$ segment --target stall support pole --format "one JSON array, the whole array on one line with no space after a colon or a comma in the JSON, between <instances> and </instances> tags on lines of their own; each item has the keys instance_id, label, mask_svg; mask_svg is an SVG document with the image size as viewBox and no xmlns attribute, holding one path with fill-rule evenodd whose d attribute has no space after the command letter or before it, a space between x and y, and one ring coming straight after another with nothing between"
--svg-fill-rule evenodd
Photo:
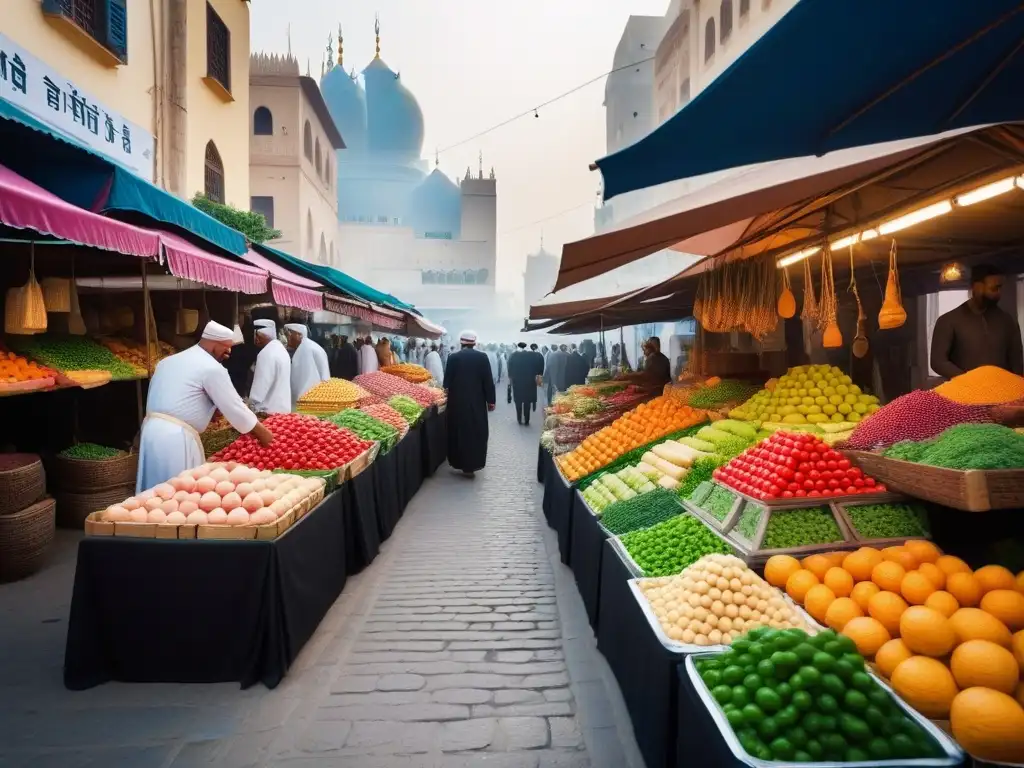
<instances>
[{"instance_id":1,"label":"stall support pole","mask_svg":"<svg viewBox=\"0 0 1024 768\"><path fill-rule=\"evenodd\" d=\"M151 308L151 304L148 286L148 278L146 266L146 262L141 260L142 283L144 304L143 308L144 312L144 325L145 327L144 336L146 348L147 364L147 375L152 377L153 369L150 330Z\"/></svg>"}]
</instances>

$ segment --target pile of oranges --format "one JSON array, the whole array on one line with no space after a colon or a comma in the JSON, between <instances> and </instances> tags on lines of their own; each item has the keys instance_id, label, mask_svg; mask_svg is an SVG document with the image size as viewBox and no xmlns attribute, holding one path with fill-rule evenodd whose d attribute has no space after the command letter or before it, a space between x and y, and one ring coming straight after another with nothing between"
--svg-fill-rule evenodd
<instances>
[{"instance_id":1,"label":"pile of oranges","mask_svg":"<svg viewBox=\"0 0 1024 768\"><path fill-rule=\"evenodd\" d=\"M12 384L48 378L54 376L54 372L50 370L13 353L0 351L0 383L7 384Z\"/></svg>"},{"instance_id":2,"label":"pile of oranges","mask_svg":"<svg viewBox=\"0 0 1024 768\"><path fill-rule=\"evenodd\" d=\"M602 429L586 438L577 448L561 456L557 460L563 475L571 482L585 477L611 463L624 454L672 433L703 422L706 418L706 412L688 407L674 398L663 395L641 404Z\"/></svg>"},{"instance_id":3,"label":"pile of oranges","mask_svg":"<svg viewBox=\"0 0 1024 768\"><path fill-rule=\"evenodd\" d=\"M765 565L765 579L803 605L816 620L849 637L906 702L931 719L949 719L953 735L970 754L987 761L1024 762L1024 576L992 564L973 570L961 559L941 552L932 542L910 539L901 546L813 555L800 561L786 555L772 557Z\"/></svg>"}]
</instances>

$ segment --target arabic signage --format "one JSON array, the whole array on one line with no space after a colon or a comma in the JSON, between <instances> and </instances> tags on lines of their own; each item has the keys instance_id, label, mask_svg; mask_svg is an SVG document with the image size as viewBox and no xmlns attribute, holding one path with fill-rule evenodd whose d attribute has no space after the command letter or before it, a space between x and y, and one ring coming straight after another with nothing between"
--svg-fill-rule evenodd
<instances>
[{"instance_id":1,"label":"arabic signage","mask_svg":"<svg viewBox=\"0 0 1024 768\"><path fill-rule=\"evenodd\" d=\"M0 99L9 101L59 133L69 136L150 181L154 180L153 162L155 143L153 135L104 105L5 35L0 34Z\"/></svg>"}]
</instances>

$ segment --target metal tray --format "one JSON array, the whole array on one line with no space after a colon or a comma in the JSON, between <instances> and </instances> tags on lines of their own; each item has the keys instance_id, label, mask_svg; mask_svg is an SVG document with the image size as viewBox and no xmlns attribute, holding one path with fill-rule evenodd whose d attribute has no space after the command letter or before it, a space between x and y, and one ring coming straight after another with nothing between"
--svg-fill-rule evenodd
<instances>
[{"instance_id":1,"label":"metal tray","mask_svg":"<svg viewBox=\"0 0 1024 768\"><path fill-rule=\"evenodd\" d=\"M700 519L709 527L724 534L732 530L739 518L739 511L745 499L735 490L726 486L714 484L715 488L720 487L729 492L734 494L735 498L732 508L721 521L716 518L700 506L686 499L680 499L684 507L692 514Z\"/></svg>"},{"instance_id":2,"label":"metal tray","mask_svg":"<svg viewBox=\"0 0 1024 768\"><path fill-rule=\"evenodd\" d=\"M834 503L833 507L844 522L854 541L863 546L885 547L902 545L906 540L917 539L931 540L931 535L886 538L882 539L861 538L846 510L850 507L881 503L898 503L911 504L916 500L901 496L891 502L863 501L851 501Z\"/></svg>"}]
</instances>

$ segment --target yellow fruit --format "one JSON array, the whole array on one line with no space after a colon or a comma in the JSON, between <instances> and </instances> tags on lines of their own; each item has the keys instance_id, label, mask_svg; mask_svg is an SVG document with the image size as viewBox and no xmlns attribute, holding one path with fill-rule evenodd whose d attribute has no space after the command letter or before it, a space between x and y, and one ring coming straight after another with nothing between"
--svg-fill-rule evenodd
<instances>
[{"instance_id":1,"label":"yellow fruit","mask_svg":"<svg viewBox=\"0 0 1024 768\"><path fill-rule=\"evenodd\" d=\"M868 614L881 623L892 636L899 636L900 620L908 605L901 596L893 592L881 591L868 600Z\"/></svg>"},{"instance_id":2,"label":"yellow fruit","mask_svg":"<svg viewBox=\"0 0 1024 768\"><path fill-rule=\"evenodd\" d=\"M822 583L827 586L834 592L837 597L849 597L854 586L854 581L851 574L841 567L832 567L826 572Z\"/></svg>"},{"instance_id":3,"label":"yellow fruit","mask_svg":"<svg viewBox=\"0 0 1024 768\"><path fill-rule=\"evenodd\" d=\"M940 657L950 652L956 643L957 638L949 619L939 612L921 605L909 607L902 615L899 624L901 638L914 653L934 657Z\"/></svg>"},{"instance_id":4,"label":"yellow fruit","mask_svg":"<svg viewBox=\"0 0 1024 768\"><path fill-rule=\"evenodd\" d=\"M1015 589L997 589L986 593L981 600L980 608L997 618L1012 631L1024 629L1024 596Z\"/></svg>"},{"instance_id":5,"label":"yellow fruit","mask_svg":"<svg viewBox=\"0 0 1024 768\"><path fill-rule=\"evenodd\" d=\"M891 678L893 672L898 664L914 655L901 639L895 638L885 643L876 653L874 661L880 672L885 678Z\"/></svg>"},{"instance_id":6,"label":"yellow fruit","mask_svg":"<svg viewBox=\"0 0 1024 768\"><path fill-rule=\"evenodd\" d=\"M1013 634L1011 640L1011 649L1019 665L1022 672L1024 672L1024 629Z\"/></svg>"},{"instance_id":7,"label":"yellow fruit","mask_svg":"<svg viewBox=\"0 0 1024 768\"><path fill-rule=\"evenodd\" d=\"M826 615L830 605L835 601L836 596L830 588L823 584L816 584L807 591L804 600L804 606L808 613L820 623L824 623Z\"/></svg>"},{"instance_id":8,"label":"yellow fruit","mask_svg":"<svg viewBox=\"0 0 1024 768\"><path fill-rule=\"evenodd\" d=\"M934 564L942 554L941 550L931 541L920 539L910 539L903 543L903 547L913 555L917 559L919 563L925 563Z\"/></svg>"},{"instance_id":9,"label":"yellow fruit","mask_svg":"<svg viewBox=\"0 0 1024 768\"><path fill-rule=\"evenodd\" d=\"M1012 653L1005 648L987 640L972 640L961 644L954 650L950 659L950 668L959 688L965 689L977 686L990 688L1013 696L1019 681L1020 673L1018 664Z\"/></svg>"},{"instance_id":10,"label":"yellow fruit","mask_svg":"<svg viewBox=\"0 0 1024 768\"><path fill-rule=\"evenodd\" d=\"M923 562L919 565L917 570L928 578L936 589L944 589L946 582L946 574L933 563L927 562Z\"/></svg>"},{"instance_id":11,"label":"yellow fruit","mask_svg":"<svg viewBox=\"0 0 1024 768\"><path fill-rule=\"evenodd\" d=\"M960 572L972 573L972 570L966 562L959 558L951 555L941 555L934 563L948 576L953 573Z\"/></svg>"},{"instance_id":12,"label":"yellow fruit","mask_svg":"<svg viewBox=\"0 0 1024 768\"><path fill-rule=\"evenodd\" d=\"M923 605L927 599L936 589L932 581L918 570L913 570L906 573L901 583L900 593L909 604L914 605Z\"/></svg>"},{"instance_id":13,"label":"yellow fruit","mask_svg":"<svg viewBox=\"0 0 1024 768\"><path fill-rule=\"evenodd\" d=\"M890 634L882 624L871 617L862 616L854 618L847 622L841 633L853 641L861 655L867 658L872 658L882 646L891 639Z\"/></svg>"},{"instance_id":14,"label":"yellow fruit","mask_svg":"<svg viewBox=\"0 0 1024 768\"><path fill-rule=\"evenodd\" d=\"M1017 585L1016 580L1012 573L1007 569L998 565L989 565L981 567L973 573L981 586L983 592L987 592L998 589L1007 590L1015 590Z\"/></svg>"},{"instance_id":15,"label":"yellow fruit","mask_svg":"<svg viewBox=\"0 0 1024 768\"><path fill-rule=\"evenodd\" d=\"M801 568L799 561L794 557L787 555L776 555L769 558L765 565L765 580L773 586L780 588L785 587L787 581L792 574Z\"/></svg>"},{"instance_id":16,"label":"yellow fruit","mask_svg":"<svg viewBox=\"0 0 1024 768\"><path fill-rule=\"evenodd\" d=\"M803 568L813 573L820 582L824 578L825 574L833 565L827 556L820 554L816 554L805 557L801 563Z\"/></svg>"},{"instance_id":17,"label":"yellow fruit","mask_svg":"<svg viewBox=\"0 0 1024 768\"><path fill-rule=\"evenodd\" d=\"M897 664L890 678L891 685L898 695L919 712L929 718L943 719L948 718L952 702L959 692L951 672L941 661L924 656L913 656Z\"/></svg>"},{"instance_id":18,"label":"yellow fruit","mask_svg":"<svg viewBox=\"0 0 1024 768\"><path fill-rule=\"evenodd\" d=\"M982 639L990 641L1007 648L1012 647L1012 638L1009 629L1000 621L990 614L979 608L959 608L949 619L957 638L960 643L975 639Z\"/></svg>"},{"instance_id":19,"label":"yellow fruit","mask_svg":"<svg viewBox=\"0 0 1024 768\"><path fill-rule=\"evenodd\" d=\"M919 563L916 557L908 550L901 546L892 546L881 549L881 553L884 560L898 563L907 571L916 569Z\"/></svg>"},{"instance_id":20,"label":"yellow fruit","mask_svg":"<svg viewBox=\"0 0 1024 768\"><path fill-rule=\"evenodd\" d=\"M848 554L843 561L843 568L848 571L856 582L870 581L872 570L883 559L881 555L877 550L865 547Z\"/></svg>"},{"instance_id":21,"label":"yellow fruit","mask_svg":"<svg viewBox=\"0 0 1024 768\"><path fill-rule=\"evenodd\" d=\"M962 607L972 607L978 605L983 594L981 585L972 573L960 571L947 574L946 590L955 597Z\"/></svg>"},{"instance_id":22,"label":"yellow fruit","mask_svg":"<svg viewBox=\"0 0 1024 768\"><path fill-rule=\"evenodd\" d=\"M931 594L925 602L925 606L932 608L948 618L960 608L958 601L948 592L944 591L936 591Z\"/></svg>"},{"instance_id":23,"label":"yellow fruit","mask_svg":"<svg viewBox=\"0 0 1024 768\"><path fill-rule=\"evenodd\" d=\"M1010 696L991 689L976 687L960 692L954 699L950 708L950 725L954 737L964 750L974 757L986 761L1012 763L1024 762L1024 708Z\"/></svg>"},{"instance_id":24,"label":"yellow fruit","mask_svg":"<svg viewBox=\"0 0 1024 768\"><path fill-rule=\"evenodd\" d=\"M802 604L810 588L820 583L819 580L813 573L808 570L800 569L791 574L787 580L785 585L787 594L796 602Z\"/></svg>"},{"instance_id":25,"label":"yellow fruit","mask_svg":"<svg viewBox=\"0 0 1024 768\"><path fill-rule=\"evenodd\" d=\"M824 623L830 628L837 631L842 631L848 622L855 618L863 616L864 614L861 608L850 597L840 597L831 602L826 612L824 619Z\"/></svg>"},{"instance_id":26,"label":"yellow fruit","mask_svg":"<svg viewBox=\"0 0 1024 768\"><path fill-rule=\"evenodd\" d=\"M872 569L872 581L878 585L881 589L896 593L900 591L901 584L906 572L903 566L898 563L888 560L883 560Z\"/></svg>"},{"instance_id":27,"label":"yellow fruit","mask_svg":"<svg viewBox=\"0 0 1024 768\"><path fill-rule=\"evenodd\" d=\"M870 599L881 591L877 585L870 581L863 581L856 584L853 589L850 596L853 601L859 606L864 613L867 613Z\"/></svg>"}]
</instances>

